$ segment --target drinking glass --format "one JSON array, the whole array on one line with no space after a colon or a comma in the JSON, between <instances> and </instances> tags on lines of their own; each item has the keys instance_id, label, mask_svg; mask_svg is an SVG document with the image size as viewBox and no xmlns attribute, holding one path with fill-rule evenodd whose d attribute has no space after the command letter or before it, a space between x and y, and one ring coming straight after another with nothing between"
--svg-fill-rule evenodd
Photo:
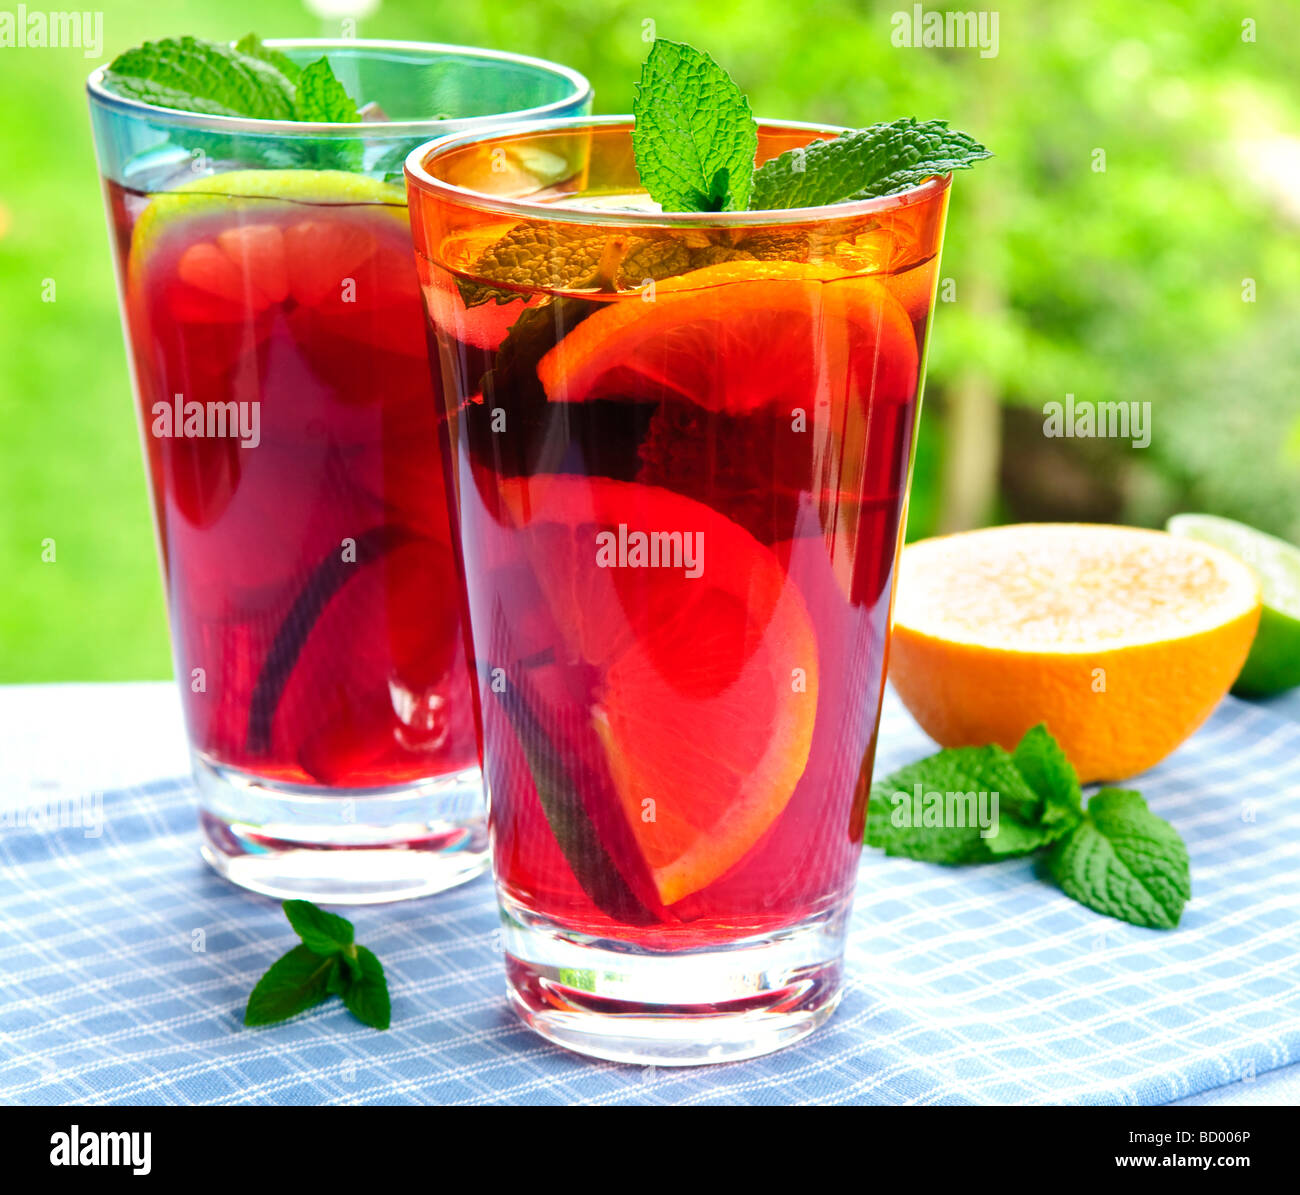
<instances>
[{"instance_id":1,"label":"drinking glass","mask_svg":"<svg viewBox=\"0 0 1300 1195\"><path fill-rule=\"evenodd\" d=\"M509 54L431 44L340 40L268 42L300 66L324 56L363 112L362 123L318 124L222 117L160 108L114 93L111 75L95 70L88 86L178 674L199 800L202 852L216 870L240 885L279 897L363 904L423 895L469 879L488 865L473 708L420 299L411 257L401 167L410 148L437 132L585 112L592 94L585 78L563 67Z\"/></svg>"},{"instance_id":2,"label":"drinking glass","mask_svg":"<svg viewBox=\"0 0 1300 1195\"><path fill-rule=\"evenodd\" d=\"M509 997L520 1016L544 1037L590 1055L636 1063L687 1064L755 1056L797 1040L830 1016L842 993L844 941L859 857L885 671L890 615L949 180L936 177L899 195L814 209L663 214L638 187L628 117L453 135L414 151L406 163L413 240L431 335L437 342L453 508L467 596ZM758 161L840 130L760 122Z\"/></svg>"}]
</instances>

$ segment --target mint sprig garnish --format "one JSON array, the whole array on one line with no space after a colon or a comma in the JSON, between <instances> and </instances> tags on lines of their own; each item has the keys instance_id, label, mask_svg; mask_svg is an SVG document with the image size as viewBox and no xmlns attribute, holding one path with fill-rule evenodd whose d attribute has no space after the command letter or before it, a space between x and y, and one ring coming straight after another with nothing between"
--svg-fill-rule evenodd
<instances>
[{"instance_id":1,"label":"mint sprig garnish","mask_svg":"<svg viewBox=\"0 0 1300 1195\"><path fill-rule=\"evenodd\" d=\"M115 93L158 106L212 115L272 120L349 123L360 121L358 107L335 76L324 56L301 69L284 54L263 44L255 34L247 34L234 47L187 36L145 43L118 56L107 68L107 82Z\"/></svg>"},{"instance_id":2,"label":"mint sprig garnish","mask_svg":"<svg viewBox=\"0 0 1300 1195\"><path fill-rule=\"evenodd\" d=\"M1054 881L1071 898L1100 913L1144 927L1174 929L1191 892L1188 853L1175 828L1151 812L1139 794L1128 790L1102 789L1084 807L1077 772L1043 724L1029 730L1011 754L997 746L950 748L900 769L872 784L865 841L893 855L942 864L985 862L1040 852L1040 873ZM996 825L989 815L992 795L997 794Z\"/></svg>"},{"instance_id":3,"label":"mint sprig garnish","mask_svg":"<svg viewBox=\"0 0 1300 1195\"><path fill-rule=\"evenodd\" d=\"M748 205L757 145L757 128L747 99L731 78L708 54L687 45L657 38L644 64L633 101L634 127L632 138L638 172L645 190L667 211L743 211Z\"/></svg>"},{"instance_id":4,"label":"mint sprig garnish","mask_svg":"<svg viewBox=\"0 0 1300 1195\"><path fill-rule=\"evenodd\" d=\"M390 1027L391 1005L383 968L377 957L367 948L356 944L353 923L305 901L295 900L282 904L287 918L302 940L268 969L249 996L243 1024L257 1026L281 1022L322 1003L331 995L339 995L348 1009L365 1024L381 1030Z\"/></svg>"},{"instance_id":5,"label":"mint sprig garnish","mask_svg":"<svg viewBox=\"0 0 1300 1195\"><path fill-rule=\"evenodd\" d=\"M946 121L906 118L847 133L828 141L816 140L799 150L788 151L762 165L754 175L750 207L764 210L822 206L888 195L915 186L930 177L972 167L975 161L992 156L990 151L965 133L949 129Z\"/></svg>"},{"instance_id":6,"label":"mint sprig garnish","mask_svg":"<svg viewBox=\"0 0 1300 1195\"><path fill-rule=\"evenodd\" d=\"M828 205L891 194L912 187L930 177L969 167L992 154L969 135L948 128L946 121L907 118L879 124L784 153L755 170L757 128L747 99L729 75L707 54L687 45L658 39L652 45L635 92L633 144L638 173L646 192L667 212L705 212L785 209Z\"/></svg>"},{"instance_id":7,"label":"mint sprig garnish","mask_svg":"<svg viewBox=\"0 0 1300 1195\"><path fill-rule=\"evenodd\" d=\"M266 46L256 34L250 32L236 42L235 46L236 52L263 60L277 69L290 80L296 83L301 73L301 68L285 54L276 49Z\"/></svg>"},{"instance_id":8,"label":"mint sprig garnish","mask_svg":"<svg viewBox=\"0 0 1300 1195\"><path fill-rule=\"evenodd\" d=\"M299 121L331 123L357 123L362 119L356 104L335 76L329 62L323 57L305 66L298 77L295 96L294 118Z\"/></svg>"},{"instance_id":9,"label":"mint sprig garnish","mask_svg":"<svg viewBox=\"0 0 1300 1195\"><path fill-rule=\"evenodd\" d=\"M106 79L115 93L158 106L205 114L285 120L294 120L294 82L271 60L227 46L186 36L145 43L118 56L109 66Z\"/></svg>"},{"instance_id":10,"label":"mint sprig garnish","mask_svg":"<svg viewBox=\"0 0 1300 1195\"><path fill-rule=\"evenodd\" d=\"M325 56L301 67L250 32L233 46L187 37L148 42L117 57L108 68L105 82L118 94L168 108L220 116L316 123L357 123L362 119L356 103L335 76ZM183 136L186 149L205 148L214 159L247 160L255 164L310 169L361 170L364 143L351 137L245 138L239 133L212 133L190 130Z\"/></svg>"}]
</instances>

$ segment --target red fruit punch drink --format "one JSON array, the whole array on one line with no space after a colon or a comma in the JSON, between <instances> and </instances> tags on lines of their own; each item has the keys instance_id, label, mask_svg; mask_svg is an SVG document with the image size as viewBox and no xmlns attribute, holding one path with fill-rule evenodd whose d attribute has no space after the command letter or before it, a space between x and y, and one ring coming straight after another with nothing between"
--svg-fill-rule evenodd
<instances>
[{"instance_id":1,"label":"red fruit punch drink","mask_svg":"<svg viewBox=\"0 0 1300 1195\"><path fill-rule=\"evenodd\" d=\"M405 210L382 200L382 187L352 176L267 171L215 176L219 191L151 196L109 184L151 481L158 499L167 590L183 616L176 627L178 672L194 682L186 687L187 716L196 749L215 762L299 785L383 786L474 766L476 756L469 702L465 700L457 589L435 447L436 433L414 272L407 268ZM240 193L305 186L345 194L361 184L377 201L346 203ZM209 435L206 422L213 411L229 425L227 435Z\"/></svg>"},{"instance_id":2,"label":"red fruit punch drink","mask_svg":"<svg viewBox=\"0 0 1300 1195\"><path fill-rule=\"evenodd\" d=\"M359 788L397 784L474 768L477 757L425 342L404 206L390 187L341 172L235 171L205 179L202 191L145 194L108 183L151 480L156 495L161 545L190 734L197 751L211 763L298 785Z\"/></svg>"},{"instance_id":3,"label":"red fruit punch drink","mask_svg":"<svg viewBox=\"0 0 1300 1195\"><path fill-rule=\"evenodd\" d=\"M546 1036L591 1054L645 1062L708 1061L760 1053L801 1036L829 1015L840 995L843 942L860 848L886 661L889 618L948 183L940 177L899 195L809 212L663 215L638 192L626 121L610 120L486 138L453 138L407 160L413 231L431 331L439 346L482 722L485 771L511 996L520 1015ZM760 125L759 162L833 131ZM546 169L532 184L490 166L502 158Z\"/></svg>"},{"instance_id":4,"label":"red fruit punch drink","mask_svg":"<svg viewBox=\"0 0 1300 1195\"><path fill-rule=\"evenodd\" d=\"M404 190L362 169L371 160L398 160L431 127L347 126L342 134L317 133L314 126L187 116L180 129L106 174L105 185L180 683L199 792L204 854L227 877L272 895L357 903L420 895L471 878L488 863L475 724L462 621L463 596L454 558L420 292L412 261ZM378 49L354 42L340 48L339 70ZM170 118L138 104L150 126ZM178 155L177 142L201 147Z\"/></svg>"}]
</instances>

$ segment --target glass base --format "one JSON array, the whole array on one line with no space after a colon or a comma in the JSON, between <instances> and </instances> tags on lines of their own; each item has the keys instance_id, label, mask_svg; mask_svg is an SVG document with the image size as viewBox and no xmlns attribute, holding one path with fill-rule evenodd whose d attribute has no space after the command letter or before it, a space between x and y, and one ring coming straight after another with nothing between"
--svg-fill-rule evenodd
<instances>
[{"instance_id":1,"label":"glass base","mask_svg":"<svg viewBox=\"0 0 1300 1195\"><path fill-rule=\"evenodd\" d=\"M240 886L281 899L303 899L335 905L376 904L430 895L465 882L486 871L489 859L480 774L476 768L435 779L381 788L323 790L270 781L194 754L193 771L200 798L201 855L221 875Z\"/></svg>"},{"instance_id":2,"label":"glass base","mask_svg":"<svg viewBox=\"0 0 1300 1195\"><path fill-rule=\"evenodd\" d=\"M803 1039L831 1016L842 995L844 935L848 909L838 909L773 933L687 951L662 952L590 937L561 927L502 898L503 933L509 998L516 1013L543 1038L580 1053L617 1062L662 1066L682 1066L734 1061L770 1053Z\"/></svg>"}]
</instances>

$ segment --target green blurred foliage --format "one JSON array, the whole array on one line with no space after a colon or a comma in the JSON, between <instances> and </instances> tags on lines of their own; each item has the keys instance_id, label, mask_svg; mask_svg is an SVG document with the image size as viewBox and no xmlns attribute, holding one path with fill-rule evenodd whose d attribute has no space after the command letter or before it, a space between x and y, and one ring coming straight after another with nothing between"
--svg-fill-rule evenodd
<instances>
[{"instance_id":1,"label":"green blurred foliage","mask_svg":"<svg viewBox=\"0 0 1300 1195\"><path fill-rule=\"evenodd\" d=\"M1300 22L1294 0L1257 0L1242 14L1213 3L1089 1L1060 6L1016 0L997 6L999 51L894 47L891 18L912 5L835 0L808 6L769 0L632 4L622 0L469 0L454 7L390 0L360 24L360 35L482 44L575 64L594 81L598 112L626 111L647 40L656 33L706 47L743 84L758 114L854 125L905 115L946 117L985 141L999 156L956 181L942 272L956 293L937 313L909 531L913 538L944 524L1061 509L1061 495L1023 487L985 511L941 511L941 476L964 451L943 432L962 372L990 380L1005 409L1040 422L1042 405L1072 392L1081 401L1151 401L1154 438L1146 450L1108 442L1080 460L1123 519L1156 523L1178 507L1210 508L1300 540L1300 117L1295 58ZM76 49L0 49L0 662L0 681L166 676L170 670L161 597L82 85L93 62ZM104 9L104 60L143 39L186 32L209 37L339 35L341 28L290 0L155 4L117 0ZM1033 469L1034 438L1001 461L1001 477L1053 478L1055 467ZM40 559L46 538L55 540L55 562Z\"/></svg>"}]
</instances>

